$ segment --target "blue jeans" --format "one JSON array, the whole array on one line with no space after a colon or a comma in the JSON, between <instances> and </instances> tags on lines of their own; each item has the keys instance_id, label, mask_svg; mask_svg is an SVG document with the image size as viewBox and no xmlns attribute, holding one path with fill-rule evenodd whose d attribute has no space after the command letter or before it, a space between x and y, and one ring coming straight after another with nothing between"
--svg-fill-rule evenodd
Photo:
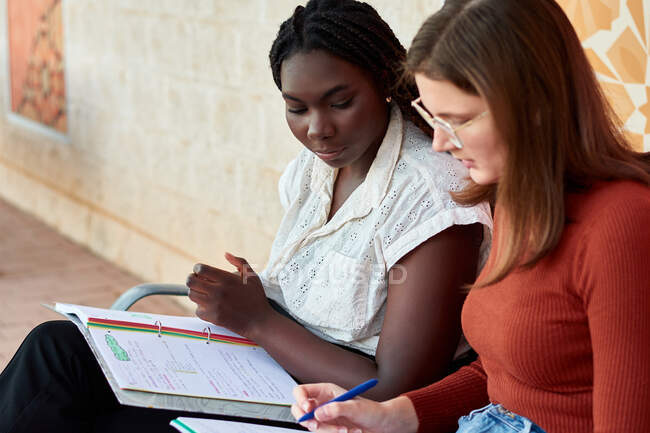
<instances>
[{"instance_id":1,"label":"blue jeans","mask_svg":"<svg viewBox=\"0 0 650 433\"><path fill-rule=\"evenodd\" d=\"M500 405L490 404L482 408L473 411L469 414L459 419L459 427L456 433L545 433L544 430L525 417L515 414L507 410Z\"/></svg>"}]
</instances>

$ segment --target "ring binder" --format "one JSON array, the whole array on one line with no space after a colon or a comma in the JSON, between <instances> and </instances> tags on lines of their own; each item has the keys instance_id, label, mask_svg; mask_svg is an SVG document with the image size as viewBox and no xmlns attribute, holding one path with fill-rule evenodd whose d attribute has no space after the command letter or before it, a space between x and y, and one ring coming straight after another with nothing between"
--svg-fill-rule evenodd
<instances>
[{"instance_id":1,"label":"ring binder","mask_svg":"<svg viewBox=\"0 0 650 433\"><path fill-rule=\"evenodd\" d=\"M212 326L196 317L169 316L123 311L106 310L78 305L57 303L53 308L67 317L76 324L84 335L119 401L124 404L165 409L199 412L293 422L289 407L293 401L291 392L296 383L268 354L253 342L222 327ZM151 372L162 375L169 380L151 382L146 379Z\"/></svg>"},{"instance_id":2,"label":"ring binder","mask_svg":"<svg viewBox=\"0 0 650 433\"><path fill-rule=\"evenodd\" d=\"M162 329L162 325L160 321L157 321L153 324L158 326L158 337L160 338L162 337L161 333Z\"/></svg>"}]
</instances>

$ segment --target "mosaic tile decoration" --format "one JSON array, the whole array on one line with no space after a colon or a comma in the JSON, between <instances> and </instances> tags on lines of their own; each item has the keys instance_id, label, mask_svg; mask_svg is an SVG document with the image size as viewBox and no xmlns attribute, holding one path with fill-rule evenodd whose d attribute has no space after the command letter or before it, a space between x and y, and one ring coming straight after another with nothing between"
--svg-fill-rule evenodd
<instances>
[{"instance_id":1,"label":"mosaic tile decoration","mask_svg":"<svg viewBox=\"0 0 650 433\"><path fill-rule=\"evenodd\" d=\"M623 121L633 146L638 150L650 151L650 75L648 69L650 62L650 2L644 0L558 0L572 22L582 42L586 52L612 104Z\"/></svg>"},{"instance_id":2,"label":"mosaic tile decoration","mask_svg":"<svg viewBox=\"0 0 650 433\"><path fill-rule=\"evenodd\" d=\"M11 108L13 112L63 133L67 131L66 101L65 92L62 11L62 0L7 0L9 24L8 28L9 38L9 53L11 88Z\"/></svg>"}]
</instances>

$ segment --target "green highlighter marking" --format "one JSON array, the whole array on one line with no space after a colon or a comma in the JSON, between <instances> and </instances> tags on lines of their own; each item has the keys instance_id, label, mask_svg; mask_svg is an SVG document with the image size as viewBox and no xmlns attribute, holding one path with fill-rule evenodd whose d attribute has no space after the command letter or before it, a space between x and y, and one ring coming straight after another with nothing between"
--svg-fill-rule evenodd
<instances>
[{"instance_id":1,"label":"green highlighter marking","mask_svg":"<svg viewBox=\"0 0 650 433\"><path fill-rule=\"evenodd\" d=\"M124 349L120 347L116 339L110 334L106 334L105 337L106 342L116 358L121 361L130 361L128 354Z\"/></svg>"}]
</instances>

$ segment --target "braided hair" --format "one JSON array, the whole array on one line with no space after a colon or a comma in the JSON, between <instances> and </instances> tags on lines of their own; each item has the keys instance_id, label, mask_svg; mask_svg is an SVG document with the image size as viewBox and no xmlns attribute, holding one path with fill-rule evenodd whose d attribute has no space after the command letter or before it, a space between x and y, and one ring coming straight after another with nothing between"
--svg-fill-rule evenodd
<instances>
[{"instance_id":1,"label":"braided hair","mask_svg":"<svg viewBox=\"0 0 650 433\"><path fill-rule=\"evenodd\" d=\"M369 71L382 91L398 105L404 116L430 135L434 132L411 107L411 101L419 95L413 79L402 74L406 51L386 22L382 19L374 8L366 3L353 0L309 0L306 6L298 6L291 17L282 23L277 36L272 45L269 56L273 77L277 86L281 91L282 87L280 75L282 62L295 53L316 50L323 50Z\"/></svg>"}]
</instances>

